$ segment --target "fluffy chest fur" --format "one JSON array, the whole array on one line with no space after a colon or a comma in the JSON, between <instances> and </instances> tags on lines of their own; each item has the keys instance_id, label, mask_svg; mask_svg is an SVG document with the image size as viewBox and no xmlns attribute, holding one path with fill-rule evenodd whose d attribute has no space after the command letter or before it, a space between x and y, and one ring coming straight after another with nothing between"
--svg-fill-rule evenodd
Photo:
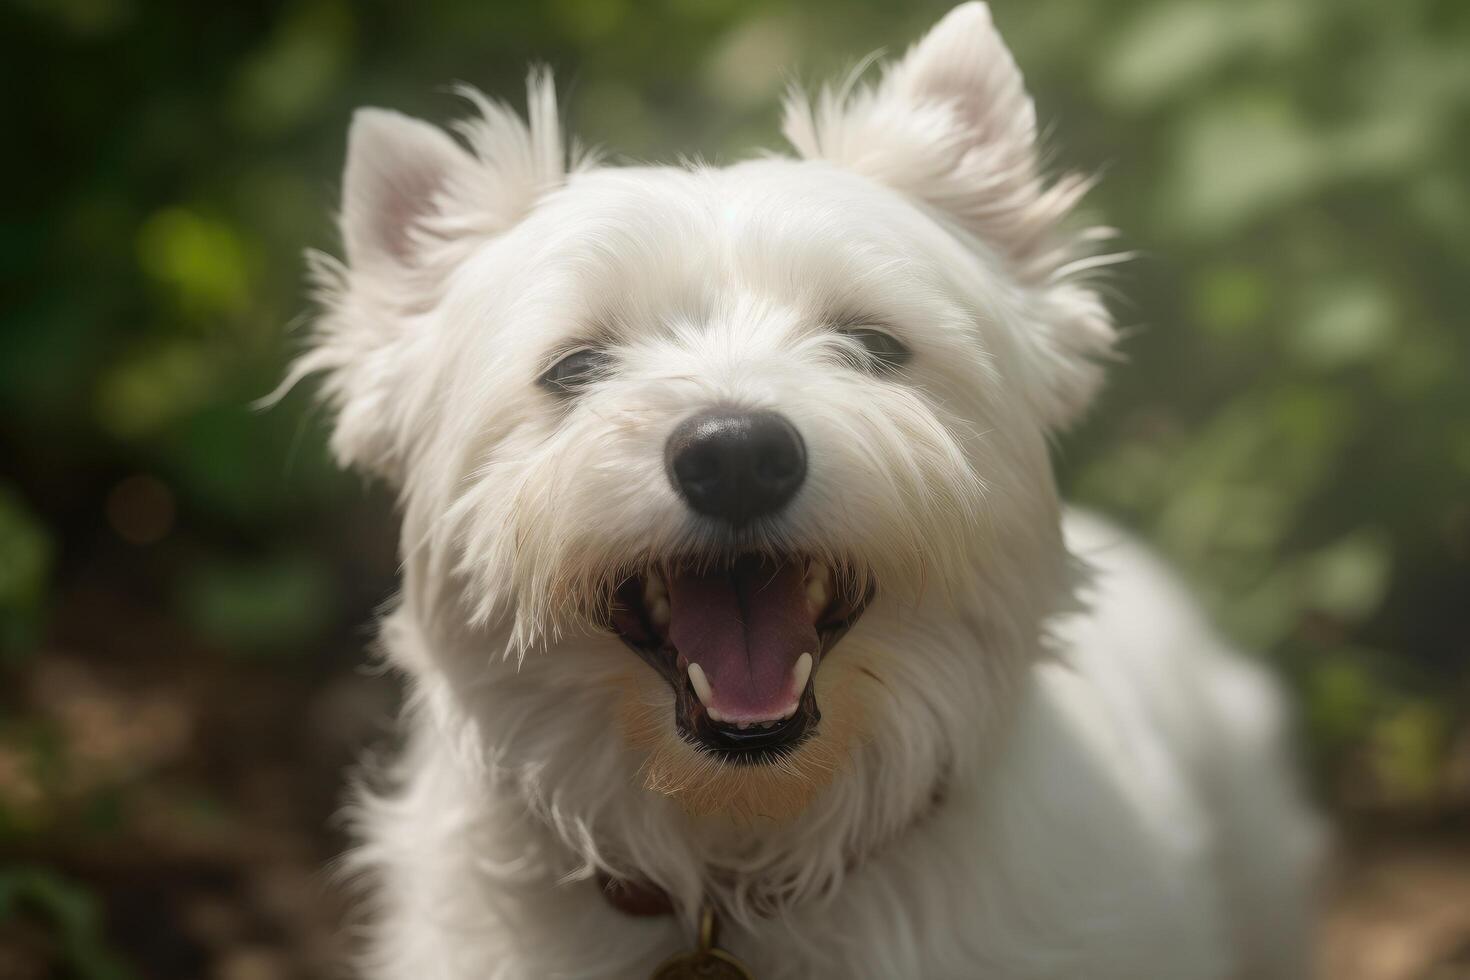
<instances>
[{"instance_id":1,"label":"fluffy chest fur","mask_svg":"<svg viewBox=\"0 0 1470 980\"><path fill-rule=\"evenodd\" d=\"M468 717L448 691L421 688L399 786L391 795L363 800L356 866L372 875L379 926L369 973L385 977L641 977L692 942L694 907L713 894L725 909L722 943L762 977L1289 977L1303 975L1317 834L1281 761L1281 707L1268 680L1218 642L1161 568L1117 530L1086 516L1072 515L1067 539L1096 568L1087 611L1060 618L1058 657L1029 671L1002 740L949 770L941 804L888 821L885 833L867 839L874 817L857 798L837 797L795 821L695 819L665 798L625 789L639 779L637 754L598 739L604 725L590 694L572 727L535 679L486 686L484 702ZM655 874L684 899L680 915L633 919L606 902L592 872L605 866L629 874ZM522 773L482 754L490 733L541 740L546 768ZM774 916L760 909L762 899L784 885L794 898ZM410 646L423 638L396 619L388 642ZM574 799L567 786L604 795L600 809ZM889 772L882 790L905 796L903 773ZM859 858L846 848L856 839L869 847Z\"/></svg>"}]
</instances>

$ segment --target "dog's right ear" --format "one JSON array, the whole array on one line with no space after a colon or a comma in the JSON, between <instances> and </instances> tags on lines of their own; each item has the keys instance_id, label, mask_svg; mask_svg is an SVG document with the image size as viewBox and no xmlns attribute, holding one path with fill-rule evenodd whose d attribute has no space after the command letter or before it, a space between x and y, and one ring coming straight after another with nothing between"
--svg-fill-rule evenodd
<instances>
[{"instance_id":1,"label":"dog's right ear","mask_svg":"<svg viewBox=\"0 0 1470 980\"><path fill-rule=\"evenodd\" d=\"M454 253L456 244L501 234L517 224L542 196L565 182L568 171L593 161L573 145L570 161L561 131L553 81L548 70L536 69L527 78L527 117L465 85L457 90L479 113L452 126L468 147L464 149L440 128L386 109L360 109L352 121L343 185L341 223L348 264L353 269L423 268L432 264L442 249Z\"/></svg>"},{"instance_id":2,"label":"dog's right ear","mask_svg":"<svg viewBox=\"0 0 1470 980\"><path fill-rule=\"evenodd\" d=\"M345 262L314 252L307 256L321 310L305 352L293 365L281 392L308 375L321 375L321 396L337 416L330 444L338 460L400 484L407 456L424 441L419 407L429 401L436 378L432 369L437 312L449 272L480 244L513 228L544 194L563 184L569 170L550 73L535 70L529 78L527 118L467 87L459 92L478 109L478 115L454 125L465 146L434 125L383 109L360 109L350 127L340 216Z\"/></svg>"},{"instance_id":3,"label":"dog's right ear","mask_svg":"<svg viewBox=\"0 0 1470 980\"><path fill-rule=\"evenodd\" d=\"M344 171L340 222L347 263L350 269L386 274L418 265L417 253L428 230L426 224L441 213L441 208L470 174L475 160L440 128L391 110L366 108L356 111L349 130L347 159Z\"/></svg>"}]
</instances>

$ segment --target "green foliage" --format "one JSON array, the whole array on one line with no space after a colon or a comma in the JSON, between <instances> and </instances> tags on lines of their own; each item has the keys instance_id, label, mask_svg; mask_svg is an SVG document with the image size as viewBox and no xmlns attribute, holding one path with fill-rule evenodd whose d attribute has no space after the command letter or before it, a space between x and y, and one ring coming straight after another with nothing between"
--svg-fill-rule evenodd
<instances>
[{"instance_id":1,"label":"green foliage","mask_svg":"<svg viewBox=\"0 0 1470 980\"><path fill-rule=\"evenodd\" d=\"M0 657L32 647L45 597L52 558L52 546L48 534L14 491L0 482Z\"/></svg>"},{"instance_id":2,"label":"green foliage","mask_svg":"<svg viewBox=\"0 0 1470 980\"><path fill-rule=\"evenodd\" d=\"M0 870L0 927L22 914L39 917L47 931L55 934L61 960L67 969L67 975L82 980L129 980L133 975L111 951L103 938L97 901L86 889L52 872L39 868L19 867Z\"/></svg>"},{"instance_id":3,"label":"green foliage","mask_svg":"<svg viewBox=\"0 0 1470 980\"><path fill-rule=\"evenodd\" d=\"M181 604L188 622L204 636L243 653L298 649L329 626L329 611L334 608L332 584L320 564L306 555L289 553L249 562L227 562L217 559L204 562L185 585Z\"/></svg>"},{"instance_id":4,"label":"green foliage","mask_svg":"<svg viewBox=\"0 0 1470 980\"><path fill-rule=\"evenodd\" d=\"M1470 23L1462 4L1203 2L1135 4L1074 69L1096 87L1056 81L1067 158L1110 164L1092 205L1146 255L1120 277L1130 359L1094 420L1065 444L1066 470L1077 496L1137 526L1188 574L1229 632L1278 662L1298 684L1313 745L1335 783L1344 765L1367 766L1376 792L1390 802L1420 804L1446 792L1445 754L1466 723L1470 637L1457 623L1459 596L1470 595L1470 475L1457 448L1470 418L1469 351L1463 270L1470 255L1470 189L1461 176L1470 145L1470 64L1462 57ZM1040 84L1043 115L1052 79Z\"/></svg>"},{"instance_id":5,"label":"green foliage","mask_svg":"<svg viewBox=\"0 0 1470 980\"><path fill-rule=\"evenodd\" d=\"M1054 166L1103 174L1086 208L1144 254L1108 283L1129 336L1101 409L1060 447L1072 495L1139 528L1190 576L1228 632L1281 665L1296 685L1325 770L1368 752L1414 797L1467 719L1465 596L1470 595L1470 350L1464 270L1469 266L1470 6L1445 0L1122 0L1109 4L996 0L996 16L1033 83ZM24 466L0 501L0 599L8 648L33 639L54 550L86 553L107 513L106 541L143 549L176 546L185 568L166 589L173 617L228 651L306 649L332 629L336 568L351 565L353 481L331 474L303 397L262 415L248 405L271 390L296 342L287 329L305 310L299 254L303 246L335 247L330 220L349 114L360 103L387 104L443 122L466 110L444 91L459 79L517 101L526 63L544 59L559 71L577 134L618 157L669 159L689 150L726 161L775 136L775 103L792 64L808 83L838 73L872 49L900 50L946 3L782 4L769 0L555 0L545 3L350 4L329 0L253 5L138 4L124 0L29 1L0 12L7 90L20 93L3 166L15 201L0 232L0 251L16 282L0 334L0 442ZM179 517L173 524L132 520L118 481L138 472L162 482Z\"/></svg>"}]
</instances>

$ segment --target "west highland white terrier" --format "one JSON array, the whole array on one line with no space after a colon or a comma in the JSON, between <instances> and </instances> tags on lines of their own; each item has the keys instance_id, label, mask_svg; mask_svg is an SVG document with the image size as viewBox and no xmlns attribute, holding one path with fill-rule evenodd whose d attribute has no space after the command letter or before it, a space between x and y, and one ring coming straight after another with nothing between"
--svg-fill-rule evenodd
<instances>
[{"instance_id":1,"label":"west highland white terrier","mask_svg":"<svg viewBox=\"0 0 1470 980\"><path fill-rule=\"evenodd\" d=\"M319 374L339 460L388 481L402 506L402 593L381 627L384 656L407 680L406 745L392 770L367 780L352 810L361 845L350 862L370 883L366 976L418 980L680 976L784 978L1260 978L1306 972L1315 832L1281 752L1282 711L1272 684L1209 631L1170 575L1117 530L1060 508L1047 442L1088 406L1115 338L1110 316L1089 282L1100 234L1063 227L1087 181L1040 175L1034 107L983 3L958 7L871 84L858 79L785 104L784 133L796 151L724 166L607 166L564 142L550 78L532 73L526 119L468 89L478 115L445 131L387 110L362 109L351 124L341 215L346 259L311 258L324 311L291 380Z\"/></svg>"}]
</instances>

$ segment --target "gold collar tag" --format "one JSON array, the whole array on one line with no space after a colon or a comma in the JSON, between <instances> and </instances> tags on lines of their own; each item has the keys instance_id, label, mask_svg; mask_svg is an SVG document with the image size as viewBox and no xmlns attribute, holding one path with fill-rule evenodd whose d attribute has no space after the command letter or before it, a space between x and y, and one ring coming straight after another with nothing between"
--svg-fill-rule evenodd
<instances>
[{"instance_id":1,"label":"gold collar tag","mask_svg":"<svg viewBox=\"0 0 1470 980\"><path fill-rule=\"evenodd\" d=\"M714 911L711 905L705 904L702 912L696 951L676 955L659 966L652 976L652 980L753 980L752 974L740 961L716 945L716 927Z\"/></svg>"}]
</instances>

